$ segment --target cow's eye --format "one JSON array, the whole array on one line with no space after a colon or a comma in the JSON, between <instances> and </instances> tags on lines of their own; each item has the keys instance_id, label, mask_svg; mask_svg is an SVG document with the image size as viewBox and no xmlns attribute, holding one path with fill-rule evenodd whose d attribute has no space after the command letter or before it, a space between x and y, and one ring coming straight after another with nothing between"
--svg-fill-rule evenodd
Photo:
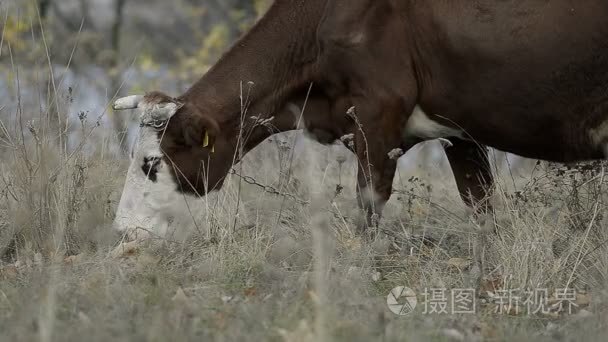
<instances>
[{"instance_id":1,"label":"cow's eye","mask_svg":"<svg viewBox=\"0 0 608 342\"><path fill-rule=\"evenodd\" d=\"M167 123L167 120L156 120L151 123L151 124L153 128L157 129L161 129L165 127Z\"/></svg>"},{"instance_id":2,"label":"cow's eye","mask_svg":"<svg viewBox=\"0 0 608 342\"><path fill-rule=\"evenodd\" d=\"M143 121L140 125L140 127L148 126L156 130L162 130L166 127L168 120L154 120L149 122L143 123Z\"/></svg>"}]
</instances>

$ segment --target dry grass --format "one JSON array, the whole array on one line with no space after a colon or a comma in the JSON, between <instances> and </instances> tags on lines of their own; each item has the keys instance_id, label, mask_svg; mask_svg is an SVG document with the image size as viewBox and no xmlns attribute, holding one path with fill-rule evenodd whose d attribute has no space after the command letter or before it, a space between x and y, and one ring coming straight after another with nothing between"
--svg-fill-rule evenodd
<instances>
[{"instance_id":1,"label":"dry grass","mask_svg":"<svg viewBox=\"0 0 608 342\"><path fill-rule=\"evenodd\" d=\"M489 233L483 251L485 290L491 284L503 289L573 287L592 303L580 302L584 314L504 315L494 313L494 304L483 304L474 315L428 315L419 310L404 318L388 312L385 299L391 287L406 285L421 294L425 288L468 288L477 271L470 264L479 232L483 231L459 201L448 173L437 165L428 173L402 167L395 183L397 194L390 200L381 228L386 233L373 242L362 241L354 232L354 159L337 148L328 149L307 141L299 150L290 181L284 177L288 146L277 142L282 136L254 151L244 160L241 172L293 196L283 197L268 193L233 176L225 189L203 200L190 200L197 224L185 227L179 238L152 239L119 253L112 251L120 242L110 229L126 163L103 154L99 145L61 154L44 135L40 127L32 126L30 138L11 134L12 147L3 149L1 225L4 260L0 277L0 330L5 340L143 339L147 340L196 339L315 341L320 340L426 340L601 339L606 330L606 238L603 194L604 170L582 172L553 170L539 166L530 181L518 180L521 191L514 196L505 184L514 182L506 176L494 197L495 212L484 224L498 227L496 233ZM425 234L437 244L426 246L412 236ZM336 196L336 185L345 188Z\"/></svg>"}]
</instances>

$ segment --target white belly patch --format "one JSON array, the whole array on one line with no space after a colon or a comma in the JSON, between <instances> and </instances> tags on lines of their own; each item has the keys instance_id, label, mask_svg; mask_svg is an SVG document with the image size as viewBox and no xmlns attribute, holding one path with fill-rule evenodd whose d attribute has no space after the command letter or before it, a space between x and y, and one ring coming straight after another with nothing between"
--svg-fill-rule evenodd
<instances>
[{"instance_id":1,"label":"white belly patch","mask_svg":"<svg viewBox=\"0 0 608 342\"><path fill-rule=\"evenodd\" d=\"M423 139L430 139L454 137L463 138L463 134L462 130L442 125L435 121L431 120L425 112L418 106L416 106L406 125L404 133L406 137L413 136Z\"/></svg>"}]
</instances>

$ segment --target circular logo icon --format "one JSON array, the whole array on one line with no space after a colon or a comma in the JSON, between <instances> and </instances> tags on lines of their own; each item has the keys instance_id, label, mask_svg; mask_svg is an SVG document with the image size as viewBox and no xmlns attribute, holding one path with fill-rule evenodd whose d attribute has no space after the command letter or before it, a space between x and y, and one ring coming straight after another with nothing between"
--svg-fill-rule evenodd
<instances>
[{"instance_id":1,"label":"circular logo icon","mask_svg":"<svg viewBox=\"0 0 608 342\"><path fill-rule=\"evenodd\" d=\"M398 286L391 290L387 297L387 305L390 311L397 315L407 315L413 312L417 304L417 298L415 293L412 289L402 286Z\"/></svg>"}]
</instances>

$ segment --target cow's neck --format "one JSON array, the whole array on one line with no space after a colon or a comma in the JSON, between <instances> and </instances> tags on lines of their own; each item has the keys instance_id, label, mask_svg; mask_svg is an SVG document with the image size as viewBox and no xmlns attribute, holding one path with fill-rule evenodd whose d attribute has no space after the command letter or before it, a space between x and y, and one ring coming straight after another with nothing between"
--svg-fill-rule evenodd
<instances>
[{"instance_id":1,"label":"cow's neck","mask_svg":"<svg viewBox=\"0 0 608 342\"><path fill-rule=\"evenodd\" d=\"M324 9L326 0L276 0L263 18L221 58L217 64L199 81L190 88L182 97L195 104L205 113L218 121L221 127L238 126L242 116L243 101L248 100L250 105L246 115L246 121L252 116L270 117L283 108L290 94L308 84L313 76L318 52L316 40L316 30ZM280 130L294 129L293 124L282 127L276 127Z\"/></svg>"},{"instance_id":2,"label":"cow's neck","mask_svg":"<svg viewBox=\"0 0 608 342\"><path fill-rule=\"evenodd\" d=\"M288 97L286 103L280 108L274 111L272 118L266 122L262 119L258 119L257 123L246 125L243 129L245 137L243 147L245 152L249 151L270 136L276 133L304 128L305 125L303 116L305 112L326 112L325 108L319 108L320 106L311 105L310 102L315 103L320 103L326 99L314 94L310 94L307 90L306 93L298 92L293 95ZM308 88L312 87L311 83Z\"/></svg>"}]
</instances>

